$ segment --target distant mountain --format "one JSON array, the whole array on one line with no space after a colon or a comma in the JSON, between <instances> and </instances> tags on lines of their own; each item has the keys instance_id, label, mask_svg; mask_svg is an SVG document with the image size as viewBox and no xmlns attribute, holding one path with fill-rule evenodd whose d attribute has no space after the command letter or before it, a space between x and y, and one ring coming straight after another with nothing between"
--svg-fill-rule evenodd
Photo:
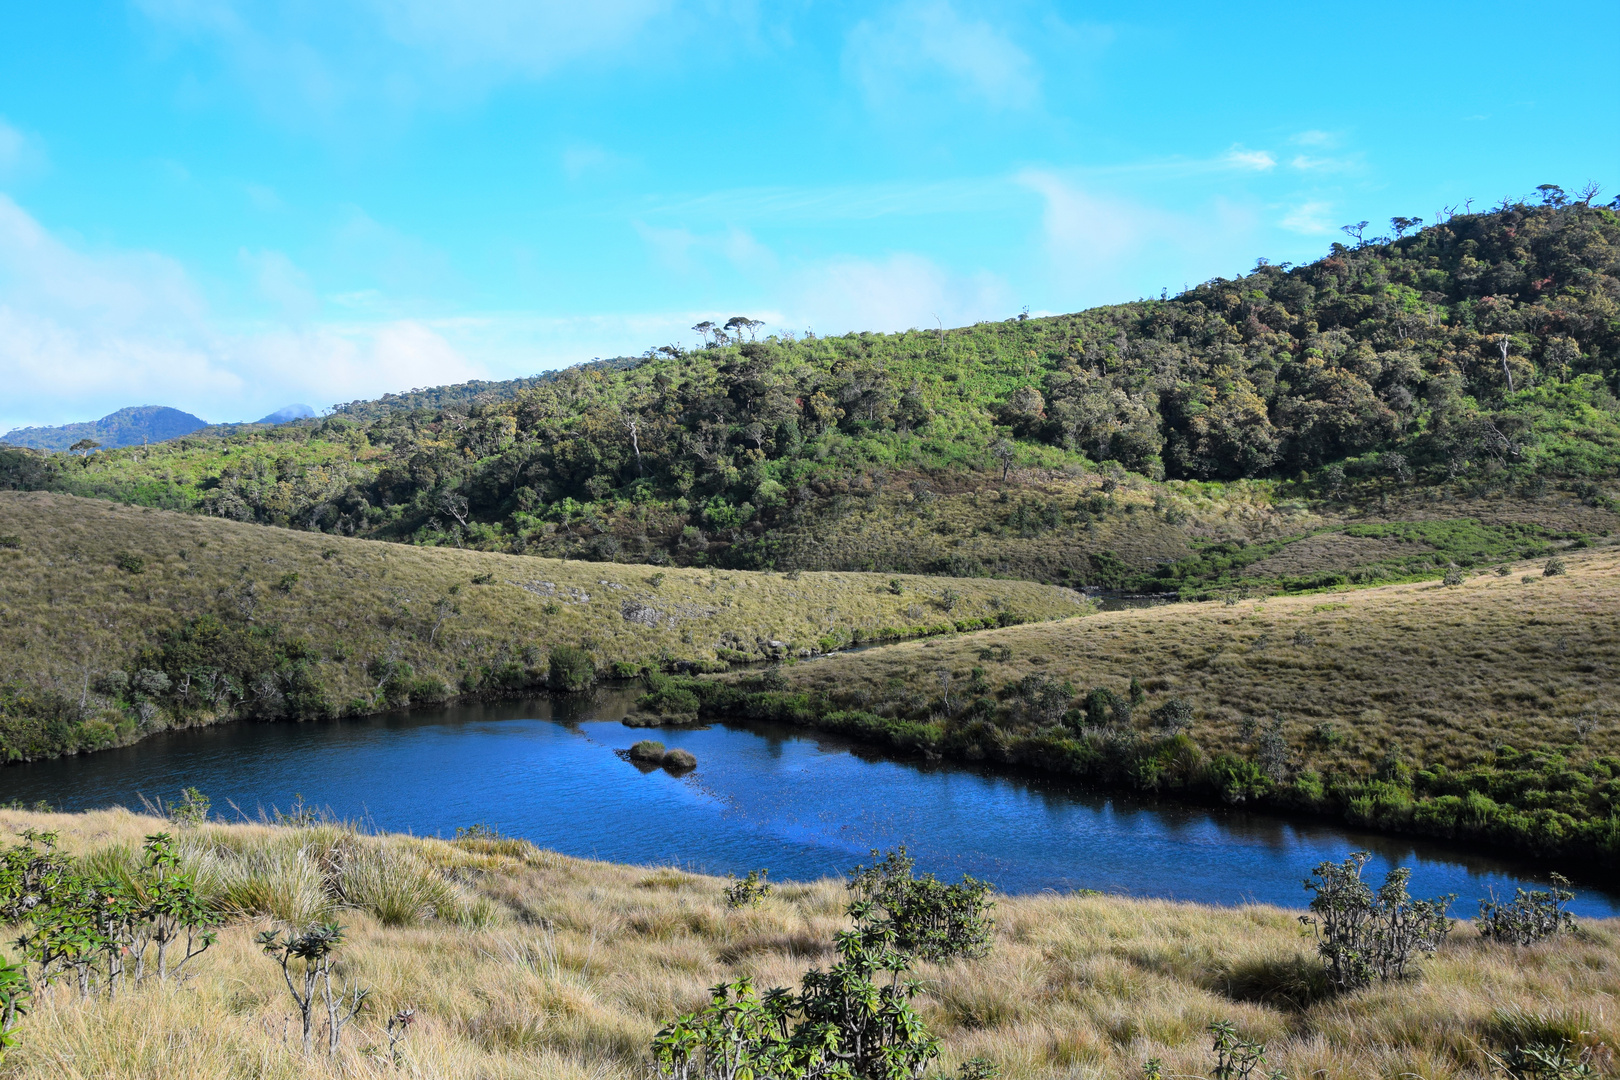
<instances>
[{"instance_id":1,"label":"distant mountain","mask_svg":"<svg viewBox=\"0 0 1620 1080\"><path fill-rule=\"evenodd\" d=\"M256 423L273 425L286 423L315 416L315 410L307 404L291 404L275 411L260 419Z\"/></svg>"},{"instance_id":2,"label":"distant mountain","mask_svg":"<svg viewBox=\"0 0 1620 1080\"><path fill-rule=\"evenodd\" d=\"M164 406L141 406L121 409L98 420L52 427L35 427L15 429L0 437L0 443L45 450L65 450L82 440L89 439L108 449L159 442L184 436L207 426L207 422L187 412Z\"/></svg>"}]
</instances>

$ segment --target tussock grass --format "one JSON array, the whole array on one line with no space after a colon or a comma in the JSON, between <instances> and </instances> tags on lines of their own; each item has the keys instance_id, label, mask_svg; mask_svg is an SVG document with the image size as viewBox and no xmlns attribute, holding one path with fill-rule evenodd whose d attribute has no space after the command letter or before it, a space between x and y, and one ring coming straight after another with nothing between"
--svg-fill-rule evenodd
<instances>
[{"instance_id":1,"label":"tussock grass","mask_svg":"<svg viewBox=\"0 0 1620 1080\"><path fill-rule=\"evenodd\" d=\"M418 548L257 526L60 495L0 491L0 533L19 536L19 547L0 550L0 683L12 679L83 705L95 728L68 749L124 743L173 723L208 720L206 711L181 717L115 704L94 691L99 676L131 666L137 653L182 620L209 614L280 632L309 646L311 673L339 715L384 707L374 663L408 664L437 697L456 692L510 692L543 680L546 651L555 644L584 647L602 673L681 660L758 659L847 643L854 635L1005 615L1029 620L1068 616L1088 608L1071 590L1027 582L902 578L902 596L889 589L890 575L847 573L776 574L575 562L444 548ZM139 557L140 573L119 567L130 553Z\"/></svg>"},{"instance_id":2,"label":"tussock grass","mask_svg":"<svg viewBox=\"0 0 1620 1080\"><path fill-rule=\"evenodd\" d=\"M487 926L469 927L438 917L390 927L370 913L341 907L335 916L350 927L344 974L375 990L375 1008L357 1021L340 1060L303 1059L278 973L251 943L264 918L237 916L183 988L154 987L83 1005L69 987L45 993L22 1029L23 1046L0 1072L8 1080L204 1080L377 1076L629 1080L651 1035L678 1011L700 1005L709 986L743 971L765 985L792 985L808 966L825 963L847 896L839 881L782 884L756 908L727 910L722 878L569 859L517 841L444 841L253 825L211 826L185 832L189 863L210 850L241 858L293 850L317 856L344 845L460 881L495 911ZM1000 1062L1008 1079L1136 1076L1145 1057L1164 1058L1167 1074L1208 1076L1207 1023L1230 1018L1247 1037L1268 1041L1270 1062L1292 1076L1482 1078L1491 1075L1488 1056L1516 1043L1566 1037L1582 1047L1620 1042L1620 920L1584 921L1579 933L1526 951L1493 946L1462 924L1416 979L1332 999L1298 992L1313 962L1292 910L1263 906L1224 908L1099 895L1000 897L993 951L983 962L919 968L926 1021L944 1037L946 1069L976 1054ZM73 816L0 811L0 830L58 828L71 852L128 851L162 822L113 809ZM421 1010L399 1072L386 1063L382 1019L407 1003Z\"/></svg>"}]
</instances>

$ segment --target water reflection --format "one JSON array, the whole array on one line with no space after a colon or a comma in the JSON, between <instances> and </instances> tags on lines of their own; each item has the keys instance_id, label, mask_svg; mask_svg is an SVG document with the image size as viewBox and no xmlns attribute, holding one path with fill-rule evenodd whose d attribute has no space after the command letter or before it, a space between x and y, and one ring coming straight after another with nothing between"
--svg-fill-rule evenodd
<instances>
[{"instance_id":1,"label":"water reflection","mask_svg":"<svg viewBox=\"0 0 1620 1080\"><path fill-rule=\"evenodd\" d=\"M1475 899L1536 877L1523 866L1439 844L1362 834L1324 823L1286 820L1239 811L1150 805L1128 798L1087 793L1050 778L1006 775L942 762L924 766L881 759L834 738L768 725L717 725L702 729L641 731L617 724L633 694L605 691L592 698L535 699L323 724L237 724L166 735L119 751L0 769L0 800L47 800L63 809L139 804L140 796L170 797L189 784L252 817L301 793L307 801L382 829L444 835L479 820L569 854L642 864L666 863L724 874L768 865L776 879L805 879L841 873L875 847L907 843L925 868L950 876L966 871L1014 892L1080 888L1221 903L1255 900L1299 906L1306 899L1300 883L1312 865L1362 848L1374 852L1373 877L1395 864L1412 866L1415 894L1459 893L1458 914L1471 914ZM643 774L614 752L645 736L695 753L699 768L682 778L660 770ZM1575 909L1589 915L1620 914L1618 898L1589 886L1581 890Z\"/></svg>"}]
</instances>

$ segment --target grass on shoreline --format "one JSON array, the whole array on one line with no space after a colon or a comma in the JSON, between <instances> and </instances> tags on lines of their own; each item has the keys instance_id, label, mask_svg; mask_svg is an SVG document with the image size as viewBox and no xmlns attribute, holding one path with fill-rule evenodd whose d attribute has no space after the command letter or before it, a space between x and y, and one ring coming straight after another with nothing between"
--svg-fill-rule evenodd
<instances>
[{"instance_id":1,"label":"grass on shoreline","mask_svg":"<svg viewBox=\"0 0 1620 1080\"><path fill-rule=\"evenodd\" d=\"M259 658L251 678L238 672L232 707L238 714L293 717L352 714L466 694L508 693L544 684L548 650L559 643L585 649L602 675L685 661L712 664L816 651L847 644L857 632L871 638L929 633L962 625L1068 616L1090 608L1071 590L1025 582L945 579L851 573L774 574L573 562L444 548L417 548L244 524L45 493L0 492L0 612L0 680L27 691L0 695L0 757L35 757L128 742L171 724L207 721L227 711L198 691L212 652L228 646ZM142 695L107 686L109 674L159 668L165 638L200 619L216 620L184 648L169 648L168 690ZM23 730L19 726L40 694L51 695L61 708Z\"/></svg>"},{"instance_id":2,"label":"grass on shoreline","mask_svg":"<svg viewBox=\"0 0 1620 1080\"><path fill-rule=\"evenodd\" d=\"M1539 561L1466 576L1457 584L1410 583L1325 594L1171 605L898 645L782 669L780 677L670 680L646 704L695 698L704 717L745 716L833 730L901 753L1000 762L1176 798L1234 803L1325 815L1363 827L1501 844L1544 859L1595 856L1603 867L1620 869L1620 710L1611 693L1620 663L1620 552L1607 548L1568 553L1550 577Z\"/></svg>"},{"instance_id":3,"label":"grass on shoreline","mask_svg":"<svg viewBox=\"0 0 1620 1080\"><path fill-rule=\"evenodd\" d=\"M179 831L192 862L209 855L217 882L236 862L275 867L257 905L243 902L183 989L148 988L82 1004L69 986L43 994L21 1029L22 1045L0 1070L5 1080L278 1080L345 1076L610 1080L635 1077L650 1037L665 1021L704 1002L707 987L744 972L764 986L795 985L804 969L828 963L847 897L839 882L783 883L755 909L727 910L721 880L676 870L595 863L540 851L520 841L366 837L330 825L303 829L244 824ZM1091 895L998 897L993 951L986 960L917 970L928 989L919 1002L925 1021L944 1039L944 1070L974 1055L997 1061L1007 1080L1138 1076L1144 1059L1162 1057L1166 1075L1208 1076L1207 1024L1231 1019L1246 1037L1268 1042L1270 1063L1293 1077L1479 1079L1493 1074L1488 1055L1528 1042L1570 1038L1608 1072L1620 1034L1620 920L1584 920L1576 935L1522 951L1490 945L1463 922L1417 979L1321 1000L1307 994L1314 957L1292 910L1256 905L1228 908ZM280 974L251 942L278 908L311 893L351 929L343 974L375 991L374 1007L356 1023L340 1059L302 1058ZM336 907L332 894L343 863L363 857L388 860L457 893L480 917L386 925L365 910ZM66 850L105 862L168 823L118 810L63 816L0 810L0 836L28 827L60 830ZM401 1070L388 1065L381 1020L407 1003L420 1009Z\"/></svg>"}]
</instances>

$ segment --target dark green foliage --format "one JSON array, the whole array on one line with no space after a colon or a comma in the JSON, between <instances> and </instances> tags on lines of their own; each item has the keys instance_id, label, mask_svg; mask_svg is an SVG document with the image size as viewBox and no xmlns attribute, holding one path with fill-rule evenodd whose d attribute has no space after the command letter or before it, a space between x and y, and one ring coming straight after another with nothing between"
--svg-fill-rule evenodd
<instances>
[{"instance_id":1,"label":"dark green foliage","mask_svg":"<svg viewBox=\"0 0 1620 1080\"><path fill-rule=\"evenodd\" d=\"M188 620L160 634L157 643L138 654L137 667L160 673L169 681L163 691L147 691L151 698L178 715L207 711L264 720L328 718L336 712L318 675L318 660L305 640L285 635L276 625L263 626L206 614Z\"/></svg>"},{"instance_id":2,"label":"dark green foliage","mask_svg":"<svg viewBox=\"0 0 1620 1080\"><path fill-rule=\"evenodd\" d=\"M768 867L750 871L746 877L741 879L733 878L731 884L727 885L724 891L725 900L728 907L734 909L756 906L772 893L772 884L767 880L769 872Z\"/></svg>"},{"instance_id":3,"label":"dark green foliage","mask_svg":"<svg viewBox=\"0 0 1620 1080\"><path fill-rule=\"evenodd\" d=\"M552 647L549 654L548 684L551 688L567 692L577 692L590 688L596 680L596 670L594 658L590 652L576 646L559 644Z\"/></svg>"},{"instance_id":4,"label":"dark green foliage","mask_svg":"<svg viewBox=\"0 0 1620 1080\"><path fill-rule=\"evenodd\" d=\"M817 523L839 519L856 499L879 498L889 478L916 478L910 512L925 513L938 493L1008 479L1014 463L1101 472L1117 487L1125 471L1190 480L1285 479L1320 497L1368 499L1418 483L1446 482L1483 489L1534 481L1589 486L1620 463L1620 335L1607 298L1620 271L1620 218L1611 210L1573 202L1460 216L1394 240L1335 247L1326 258L1297 269L1263 265L1240 279L1215 279L1178 296L1047 318L976 324L936 336L916 332L720 343L692 353L672 349L509 383L447 387L350 405L334 416L271 428L189 435L154 453L106 450L89 457L0 449L0 486L56 490L337 533L591 558L764 568L805 562ZM1112 513L1106 490L1095 506L1057 507L1017 499L982 522L1015 542ZM1100 550L1063 569L1091 584L1119 586L1146 568ZM840 561L935 573L898 550L838 553ZM1183 512L1166 501L1155 513L1172 522Z\"/></svg>"},{"instance_id":5,"label":"dark green foliage","mask_svg":"<svg viewBox=\"0 0 1620 1080\"><path fill-rule=\"evenodd\" d=\"M1234 1025L1227 1021L1219 1021L1211 1024L1208 1030L1213 1038L1212 1052L1216 1058L1210 1075L1213 1080L1246 1080L1256 1070L1266 1065L1265 1044L1241 1039Z\"/></svg>"},{"instance_id":6,"label":"dark green foliage","mask_svg":"<svg viewBox=\"0 0 1620 1080\"><path fill-rule=\"evenodd\" d=\"M1416 973L1413 963L1418 955L1433 955L1453 924L1445 914L1453 895L1426 901L1412 900L1405 890L1411 872L1404 868L1392 869L1377 892L1361 880L1361 871L1371 855L1357 851L1341 864L1325 862L1318 865L1304 887L1314 894L1308 915L1299 918L1312 931L1331 984L1340 991L1355 990L1376 980L1399 979Z\"/></svg>"},{"instance_id":7,"label":"dark green foliage","mask_svg":"<svg viewBox=\"0 0 1620 1080\"><path fill-rule=\"evenodd\" d=\"M115 558L115 564L119 569L136 576L145 572L145 560L143 556L135 553L126 551L118 554Z\"/></svg>"},{"instance_id":8,"label":"dark green foliage","mask_svg":"<svg viewBox=\"0 0 1620 1080\"><path fill-rule=\"evenodd\" d=\"M918 879L913 873L915 863L903 846L884 855L873 850L874 865L857 867L852 871L848 888L857 898L850 910L857 921L892 933L894 947L901 952L936 964L953 959L977 959L988 953L994 924L990 916L992 886L965 874L960 884L946 885L929 873Z\"/></svg>"},{"instance_id":9,"label":"dark green foliage","mask_svg":"<svg viewBox=\"0 0 1620 1080\"><path fill-rule=\"evenodd\" d=\"M1153 711L1151 715L1155 726L1172 735L1178 734L1187 730L1192 726L1193 712L1191 705L1182 698L1172 698L1163 705Z\"/></svg>"},{"instance_id":10,"label":"dark green foliage","mask_svg":"<svg viewBox=\"0 0 1620 1080\"><path fill-rule=\"evenodd\" d=\"M0 534L0 550L16 550L22 548L22 540L20 536L15 534Z\"/></svg>"},{"instance_id":11,"label":"dark green foliage","mask_svg":"<svg viewBox=\"0 0 1620 1080\"><path fill-rule=\"evenodd\" d=\"M901 977L917 959L982 956L988 947L987 885L966 878L961 886L943 886L930 877L914 879L911 860L901 850L852 873L851 889L858 895L847 909L855 927L835 936L840 959L828 971L807 971L797 993L778 988L759 996L747 976L714 988L709 1006L678 1018L653 1038L649 1075L657 1080L730 1080L748 1076L786 1080L919 1080L939 1054L939 1045L911 1004L921 985ZM961 1074L979 1080L996 1074L982 1061Z\"/></svg>"},{"instance_id":12,"label":"dark green foliage","mask_svg":"<svg viewBox=\"0 0 1620 1080\"><path fill-rule=\"evenodd\" d=\"M1498 1059L1502 1072L1512 1080L1593 1080L1601 1074L1590 1065L1591 1048L1578 1050L1567 1039L1554 1044L1536 1043L1511 1047Z\"/></svg>"},{"instance_id":13,"label":"dark green foliage","mask_svg":"<svg viewBox=\"0 0 1620 1080\"><path fill-rule=\"evenodd\" d=\"M1516 889L1514 901L1480 900L1480 913L1476 921L1481 937L1496 942L1518 946L1529 946L1575 929L1573 916L1563 907L1575 896L1568 888L1569 880L1555 873L1552 877L1552 888L1545 890Z\"/></svg>"},{"instance_id":14,"label":"dark green foliage","mask_svg":"<svg viewBox=\"0 0 1620 1080\"><path fill-rule=\"evenodd\" d=\"M100 881L83 876L54 851L54 834L26 833L23 843L0 856L0 914L12 920L26 919L28 930L16 941L26 961L37 967L36 980L43 985L62 977L72 977L82 998L100 990L114 996L127 980L138 986L147 978L178 979L185 966L212 946L220 917L200 899L193 877L181 870L169 834L147 836L140 869Z\"/></svg>"},{"instance_id":15,"label":"dark green foliage","mask_svg":"<svg viewBox=\"0 0 1620 1080\"><path fill-rule=\"evenodd\" d=\"M18 1045L17 1027L29 1010L32 995L25 968L0 959L0 1064L3 1064L8 1051Z\"/></svg>"}]
</instances>

